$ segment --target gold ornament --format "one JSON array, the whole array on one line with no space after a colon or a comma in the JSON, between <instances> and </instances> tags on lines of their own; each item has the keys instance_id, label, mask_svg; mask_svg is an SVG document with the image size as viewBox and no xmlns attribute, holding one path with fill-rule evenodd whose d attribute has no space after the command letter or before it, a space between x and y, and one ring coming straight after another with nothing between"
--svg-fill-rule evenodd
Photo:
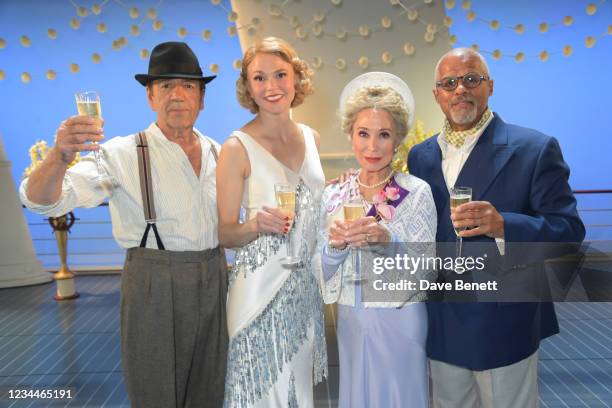
<instances>
[{"instance_id":1,"label":"gold ornament","mask_svg":"<svg viewBox=\"0 0 612 408\"><path fill-rule=\"evenodd\" d=\"M140 58L143 59L147 59L149 57L149 53L148 49L141 49L139 53Z\"/></svg>"},{"instance_id":2,"label":"gold ornament","mask_svg":"<svg viewBox=\"0 0 612 408\"><path fill-rule=\"evenodd\" d=\"M97 53L93 53L91 57L92 61L97 64L99 64L101 61L101 56Z\"/></svg>"},{"instance_id":3,"label":"gold ornament","mask_svg":"<svg viewBox=\"0 0 612 408\"><path fill-rule=\"evenodd\" d=\"M497 20L492 20L489 24L490 28L493 30L498 30L500 27L500 22Z\"/></svg>"},{"instance_id":4,"label":"gold ornament","mask_svg":"<svg viewBox=\"0 0 612 408\"><path fill-rule=\"evenodd\" d=\"M543 23L539 24L539 31L542 33L546 33L548 31L549 27L548 23Z\"/></svg>"},{"instance_id":5,"label":"gold ornament","mask_svg":"<svg viewBox=\"0 0 612 408\"><path fill-rule=\"evenodd\" d=\"M155 8L149 8L147 12L147 18L153 20L157 18L157 12Z\"/></svg>"},{"instance_id":6,"label":"gold ornament","mask_svg":"<svg viewBox=\"0 0 612 408\"><path fill-rule=\"evenodd\" d=\"M55 29L49 28L47 31L47 35L49 39L54 40L57 38L57 31Z\"/></svg>"},{"instance_id":7,"label":"gold ornament","mask_svg":"<svg viewBox=\"0 0 612 408\"><path fill-rule=\"evenodd\" d=\"M563 55L566 57L572 56L573 50L572 46L568 45L565 45L563 48Z\"/></svg>"},{"instance_id":8,"label":"gold ornament","mask_svg":"<svg viewBox=\"0 0 612 408\"><path fill-rule=\"evenodd\" d=\"M70 71L73 73L77 73L81 70L78 64L74 63L71 64L70 65Z\"/></svg>"},{"instance_id":9,"label":"gold ornament","mask_svg":"<svg viewBox=\"0 0 612 408\"><path fill-rule=\"evenodd\" d=\"M212 73L217 74L219 71L219 65L215 63L211 63L213 64L210 64L209 68Z\"/></svg>"},{"instance_id":10,"label":"gold ornament","mask_svg":"<svg viewBox=\"0 0 612 408\"><path fill-rule=\"evenodd\" d=\"M523 34L525 32L525 28L523 24L518 24L514 27L514 31L518 34Z\"/></svg>"},{"instance_id":11,"label":"gold ornament","mask_svg":"<svg viewBox=\"0 0 612 408\"><path fill-rule=\"evenodd\" d=\"M138 8L134 7L130 9L129 14L130 18L135 19L136 19L139 17L140 13Z\"/></svg>"},{"instance_id":12,"label":"gold ornament","mask_svg":"<svg viewBox=\"0 0 612 408\"><path fill-rule=\"evenodd\" d=\"M476 13L473 11L469 11L466 17L466 18L468 22L472 22L474 21L476 17Z\"/></svg>"},{"instance_id":13,"label":"gold ornament","mask_svg":"<svg viewBox=\"0 0 612 408\"><path fill-rule=\"evenodd\" d=\"M155 31L159 31L161 30L163 26L163 22L160 20L155 20L152 25L153 30Z\"/></svg>"},{"instance_id":14,"label":"gold ornament","mask_svg":"<svg viewBox=\"0 0 612 408\"><path fill-rule=\"evenodd\" d=\"M563 24L566 26L571 26L573 23L573 17L571 16L565 16L563 19Z\"/></svg>"},{"instance_id":15,"label":"gold ornament","mask_svg":"<svg viewBox=\"0 0 612 408\"><path fill-rule=\"evenodd\" d=\"M406 42L403 47L403 50L405 54L409 56L414 54L415 50L414 45L410 42Z\"/></svg>"},{"instance_id":16,"label":"gold ornament","mask_svg":"<svg viewBox=\"0 0 612 408\"><path fill-rule=\"evenodd\" d=\"M75 30L80 28L80 20L79 20L75 18L71 19L69 24L71 28L75 29Z\"/></svg>"},{"instance_id":17,"label":"gold ornament","mask_svg":"<svg viewBox=\"0 0 612 408\"><path fill-rule=\"evenodd\" d=\"M178 29L178 33L177 33L180 38L184 38L187 34L187 29L183 27L181 27Z\"/></svg>"},{"instance_id":18,"label":"gold ornament","mask_svg":"<svg viewBox=\"0 0 612 408\"><path fill-rule=\"evenodd\" d=\"M97 31L100 33L105 33L107 31L107 27L106 27L105 23L98 23L96 27L97 27Z\"/></svg>"},{"instance_id":19,"label":"gold ornament","mask_svg":"<svg viewBox=\"0 0 612 408\"><path fill-rule=\"evenodd\" d=\"M591 3L587 5L586 9L586 13L589 15L594 15L597 11L597 6L593 3Z\"/></svg>"},{"instance_id":20,"label":"gold ornament","mask_svg":"<svg viewBox=\"0 0 612 408\"><path fill-rule=\"evenodd\" d=\"M242 63L241 59L235 59L232 64L233 68L236 70L240 71L242 67Z\"/></svg>"},{"instance_id":21,"label":"gold ornament","mask_svg":"<svg viewBox=\"0 0 612 408\"><path fill-rule=\"evenodd\" d=\"M77 9L77 15L80 17L86 17L88 14L88 12L86 8L81 6L80 5Z\"/></svg>"},{"instance_id":22,"label":"gold ornament","mask_svg":"<svg viewBox=\"0 0 612 408\"><path fill-rule=\"evenodd\" d=\"M31 81L31 75L27 72L23 72L21 75L21 81L26 84L29 84Z\"/></svg>"},{"instance_id":23,"label":"gold ornament","mask_svg":"<svg viewBox=\"0 0 612 408\"><path fill-rule=\"evenodd\" d=\"M541 51L539 55L539 59L543 62L544 62L548 61L549 57L549 53L546 51Z\"/></svg>"},{"instance_id":24,"label":"gold ornament","mask_svg":"<svg viewBox=\"0 0 612 408\"><path fill-rule=\"evenodd\" d=\"M140 29L138 25L132 25L130 29L130 32L132 36L138 36L140 33Z\"/></svg>"},{"instance_id":25,"label":"gold ornament","mask_svg":"<svg viewBox=\"0 0 612 408\"><path fill-rule=\"evenodd\" d=\"M363 56L361 56L358 61L359 66L364 69L367 69L369 65L369 60L367 57Z\"/></svg>"},{"instance_id":26,"label":"gold ornament","mask_svg":"<svg viewBox=\"0 0 612 408\"><path fill-rule=\"evenodd\" d=\"M523 52L520 52L515 55L515 61L518 63L520 63L524 61L525 55Z\"/></svg>"},{"instance_id":27,"label":"gold ornament","mask_svg":"<svg viewBox=\"0 0 612 408\"><path fill-rule=\"evenodd\" d=\"M492 55L493 59L497 60L501 59L502 55L501 51L498 49L497 49L493 51Z\"/></svg>"},{"instance_id":28,"label":"gold ornament","mask_svg":"<svg viewBox=\"0 0 612 408\"><path fill-rule=\"evenodd\" d=\"M53 70L47 70L46 74L46 78L49 80L55 80L56 78L56 72Z\"/></svg>"},{"instance_id":29,"label":"gold ornament","mask_svg":"<svg viewBox=\"0 0 612 408\"><path fill-rule=\"evenodd\" d=\"M210 40L212 36L212 32L208 29L204 29L206 30L203 30L201 35L203 39L203 40L208 41Z\"/></svg>"},{"instance_id":30,"label":"gold ornament","mask_svg":"<svg viewBox=\"0 0 612 408\"><path fill-rule=\"evenodd\" d=\"M101 14L102 10L101 6L98 4L94 4L93 6L92 4L91 10L93 14L97 15Z\"/></svg>"},{"instance_id":31,"label":"gold ornament","mask_svg":"<svg viewBox=\"0 0 612 408\"><path fill-rule=\"evenodd\" d=\"M20 38L20 42L23 47L27 47L31 46L31 41L29 38L29 37L22 35Z\"/></svg>"}]
</instances>

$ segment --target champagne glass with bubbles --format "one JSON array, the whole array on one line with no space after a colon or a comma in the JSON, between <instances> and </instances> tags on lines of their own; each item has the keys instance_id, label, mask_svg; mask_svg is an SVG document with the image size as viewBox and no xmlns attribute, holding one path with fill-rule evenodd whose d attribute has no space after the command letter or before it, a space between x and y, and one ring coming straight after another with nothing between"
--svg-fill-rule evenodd
<instances>
[{"instance_id":1,"label":"champagne glass with bubbles","mask_svg":"<svg viewBox=\"0 0 612 408\"><path fill-rule=\"evenodd\" d=\"M101 106L99 93L95 91L82 91L75 94L77 109L80 116L87 116L95 118L101 118ZM109 183L109 176L103 169L99 150L94 150L94 156L98 172L98 178L105 183ZM94 140L93 144L98 144Z\"/></svg>"},{"instance_id":2,"label":"champagne glass with bubbles","mask_svg":"<svg viewBox=\"0 0 612 408\"><path fill-rule=\"evenodd\" d=\"M349 225L353 222L364 216L365 214L363 203L360 199L354 199L343 203L343 209L344 221ZM357 253L354 250L351 255L351 262L353 265L354 274L348 277L349 281L355 282L360 281L359 275L357 271L358 265Z\"/></svg>"},{"instance_id":3,"label":"champagne glass with bubbles","mask_svg":"<svg viewBox=\"0 0 612 408\"><path fill-rule=\"evenodd\" d=\"M296 191L295 186L287 183L278 183L274 185L276 202L277 202L277 207L289 218L291 223L293 224L295 215L296 197ZM291 236L291 233L287 233L287 237L286 256L280 260L282 265L287 266L291 266L299 264L300 260L299 256L295 256L293 253L293 248Z\"/></svg>"},{"instance_id":4,"label":"champagne glass with bubbles","mask_svg":"<svg viewBox=\"0 0 612 408\"><path fill-rule=\"evenodd\" d=\"M471 187L452 187L450 190L450 205L451 213L456 210L457 207L463 204L470 202L472 199L472 191ZM456 256L461 258L462 246L462 237L458 234L462 231L467 229L466 227L454 228L456 235Z\"/></svg>"}]
</instances>

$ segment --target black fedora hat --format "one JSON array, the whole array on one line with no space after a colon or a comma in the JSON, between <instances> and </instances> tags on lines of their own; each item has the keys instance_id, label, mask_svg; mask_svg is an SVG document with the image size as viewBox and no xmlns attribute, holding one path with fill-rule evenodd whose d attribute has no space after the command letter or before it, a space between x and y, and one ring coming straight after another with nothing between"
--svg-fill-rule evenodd
<instances>
[{"instance_id":1,"label":"black fedora hat","mask_svg":"<svg viewBox=\"0 0 612 408\"><path fill-rule=\"evenodd\" d=\"M148 74L139 74L135 75L135 79L144 86L156 79L170 78L180 78L202 80L205 84L213 80L217 76L203 76L197 57L186 43L182 42L165 42L157 45L153 50L150 57L148 70Z\"/></svg>"}]
</instances>

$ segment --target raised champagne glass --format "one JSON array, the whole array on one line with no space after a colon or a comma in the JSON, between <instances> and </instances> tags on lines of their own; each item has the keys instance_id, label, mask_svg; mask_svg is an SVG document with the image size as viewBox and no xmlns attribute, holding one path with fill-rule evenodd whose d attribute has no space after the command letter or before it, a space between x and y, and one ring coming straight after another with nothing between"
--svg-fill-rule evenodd
<instances>
[{"instance_id":1,"label":"raised champagne glass","mask_svg":"<svg viewBox=\"0 0 612 408\"><path fill-rule=\"evenodd\" d=\"M87 116L95 118L101 118L101 106L99 93L95 91L83 91L75 93L75 96L78 113L82 116ZM102 183L104 188L110 188L110 177L103 169L99 150L94 150L94 156L98 173L98 178ZM92 142L93 144L97 144L97 142Z\"/></svg>"},{"instance_id":2,"label":"raised champagne glass","mask_svg":"<svg viewBox=\"0 0 612 408\"><path fill-rule=\"evenodd\" d=\"M454 187L450 189L450 207L451 213L455 211L457 207L463 204L470 202L472 199L472 191L471 187ZM461 258L462 248L462 237L458 234L462 231L467 229L466 227L454 228L456 235L456 256Z\"/></svg>"},{"instance_id":3,"label":"raised champagne glass","mask_svg":"<svg viewBox=\"0 0 612 408\"><path fill-rule=\"evenodd\" d=\"M363 204L360 199L355 199L347 202L343 204L343 211L344 219L345 223L350 224L364 216L365 212ZM351 262L353 265L353 274L347 278L350 281L356 282L360 281L359 274L357 270L358 266L357 264L358 262L357 255L356 251L352 251L351 256Z\"/></svg>"},{"instance_id":4,"label":"raised champagne glass","mask_svg":"<svg viewBox=\"0 0 612 408\"><path fill-rule=\"evenodd\" d=\"M287 183L278 183L274 185L277 207L290 219L290 223L293 224L295 215L296 197L296 193L295 186ZM291 233L287 233L287 237L286 256L280 260L282 265L287 266L293 266L299 264L300 260L299 256L295 256L294 254L291 236Z\"/></svg>"}]
</instances>

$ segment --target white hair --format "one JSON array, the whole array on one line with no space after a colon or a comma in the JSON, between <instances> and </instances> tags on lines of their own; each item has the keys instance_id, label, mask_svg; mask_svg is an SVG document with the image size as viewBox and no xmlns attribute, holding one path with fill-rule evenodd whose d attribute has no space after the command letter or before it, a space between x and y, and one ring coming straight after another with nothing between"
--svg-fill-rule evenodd
<instances>
[{"instance_id":1,"label":"white hair","mask_svg":"<svg viewBox=\"0 0 612 408\"><path fill-rule=\"evenodd\" d=\"M438 76L439 68L441 64L444 59L450 56L454 56L459 57L466 59L470 57L475 57L479 59L485 71L484 74L489 77L489 70L488 65L484 57L478 52L470 48L456 48L449 51L442 56L438 61L435 68L434 75L434 81L438 81Z\"/></svg>"}]
</instances>

